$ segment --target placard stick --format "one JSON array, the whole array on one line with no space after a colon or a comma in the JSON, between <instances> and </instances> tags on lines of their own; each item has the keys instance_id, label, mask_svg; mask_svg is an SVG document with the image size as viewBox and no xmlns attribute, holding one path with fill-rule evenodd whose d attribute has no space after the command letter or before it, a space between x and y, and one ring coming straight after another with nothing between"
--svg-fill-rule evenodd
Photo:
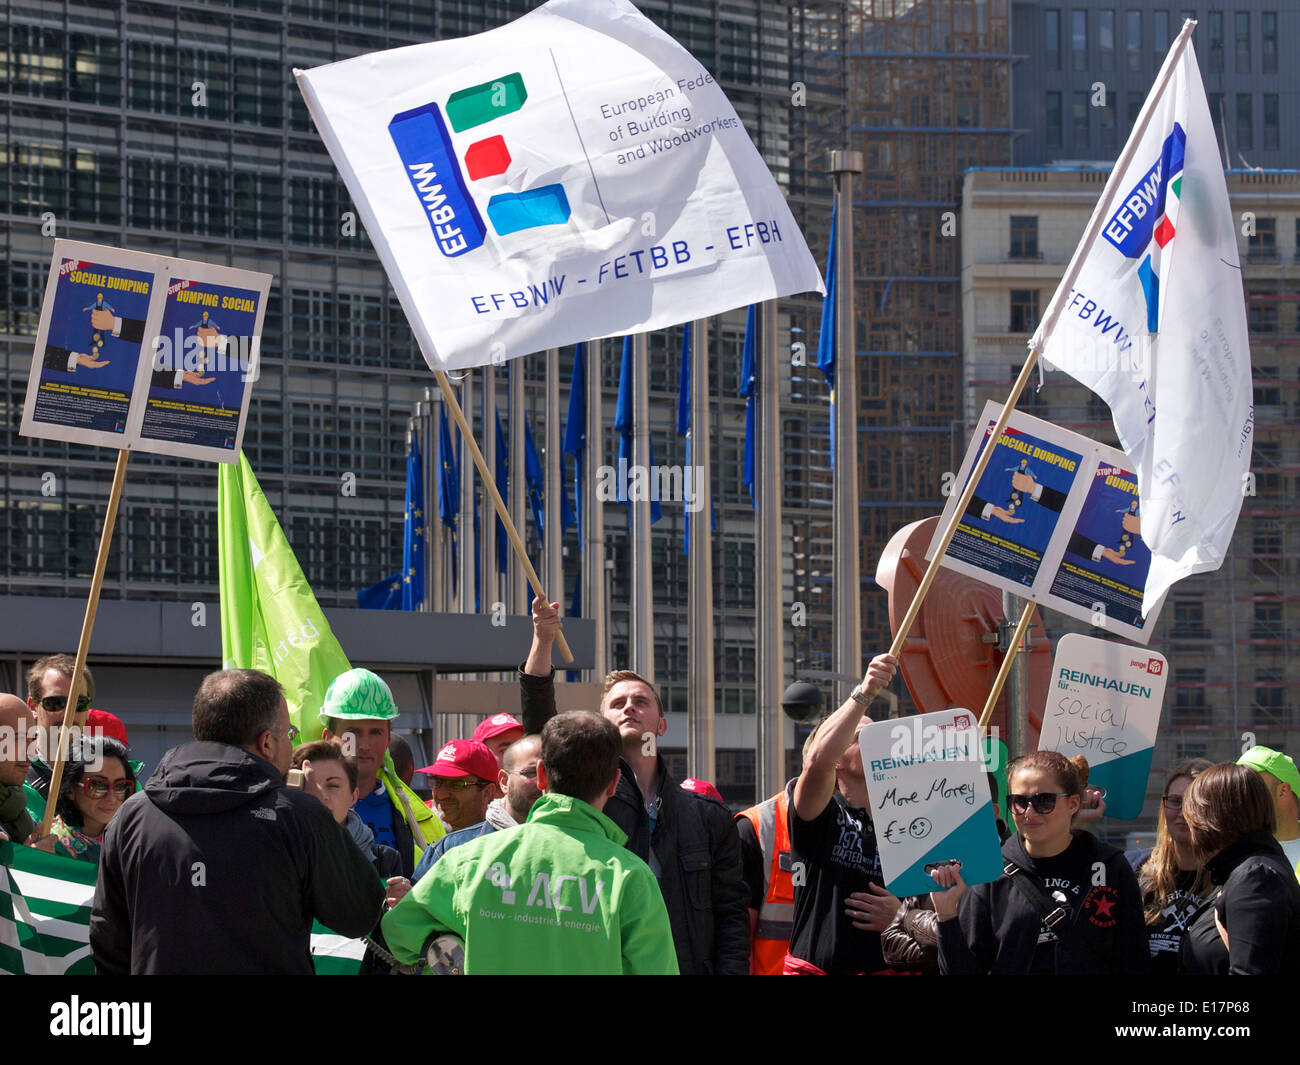
<instances>
[{"instance_id":1,"label":"placard stick","mask_svg":"<svg viewBox=\"0 0 1300 1065\"><path fill-rule=\"evenodd\" d=\"M1013 663L1029 627L1035 608L1034 601L1027 601L1023 609L1018 623L1014 631L1011 644L1005 654L980 718L979 725L981 730L986 730L994 708L1000 695Z\"/></svg>"},{"instance_id":2,"label":"placard stick","mask_svg":"<svg viewBox=\"0 0 1300 1065\"><path fill-rule=\"evenodd\" d=\"M118 455L90 590L80 635L73 674L71 678L56 755L52 763L52 773L45 810L37 834L37 839L48 835L57 804L70 730L78 699L106 565L130 452L120 448Z\"/></svg>"},{"instance_id":3,"label":"placard stick","mask_svg":"<svg viewBox=\"0 0 1300 1065\"><path fill-rule=\"evenodd\" d=\"M524 545L517 531L485 460L470 429L445 372L435 370L435 377L454 420L469 449L481 477L492 498L497 515L501 521L535 595L550 601L543 589L540 579L527 555ZM556 645L566 663L572 663L574 658L562 633L557 631Z\"/></svg>"}]
</instances>

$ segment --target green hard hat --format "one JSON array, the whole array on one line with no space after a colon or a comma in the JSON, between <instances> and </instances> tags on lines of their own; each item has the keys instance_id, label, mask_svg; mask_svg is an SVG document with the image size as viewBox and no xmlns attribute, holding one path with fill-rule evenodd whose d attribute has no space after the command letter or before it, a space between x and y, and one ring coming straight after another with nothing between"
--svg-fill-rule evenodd
<instances>
[{"instance_id":1,"label":"green hard hat","mask_svg":"<svg viewBox=\"0 0 1300 1065\"><path fill-rule=\"evenodd\" d=\"M326 721L331 718L347 720L370 719L392 720L399 715L390 689L386 682L372 671L362 668L352 668L334 679L327 690L324 701L318 716Z\"/></svg>"}]
</instances>

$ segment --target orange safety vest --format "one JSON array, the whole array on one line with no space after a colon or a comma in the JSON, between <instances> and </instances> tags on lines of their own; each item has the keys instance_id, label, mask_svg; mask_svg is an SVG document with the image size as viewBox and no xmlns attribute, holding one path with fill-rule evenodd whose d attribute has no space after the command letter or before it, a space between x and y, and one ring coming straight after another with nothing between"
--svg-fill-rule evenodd
<instances>
[{"instance_id":1,"label":"orange safety vest","mask_svg":"<svg viewBox=\"0 0 1300 1065\"><path fill-rule=\"evenodd\" d=\"M749 820L759 841L766 864L764 878L764 896L752 942L751 957L751 975L781 975L793 927L794 905L791 846L788 828L788 792L784 790L764 802L737 815Z\"/></svg>"}]
</instances>

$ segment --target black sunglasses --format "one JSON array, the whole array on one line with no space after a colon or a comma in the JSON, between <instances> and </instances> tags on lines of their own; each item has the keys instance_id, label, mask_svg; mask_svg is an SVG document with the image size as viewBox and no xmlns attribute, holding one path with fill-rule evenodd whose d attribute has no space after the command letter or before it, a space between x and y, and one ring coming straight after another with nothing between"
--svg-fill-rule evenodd
<instances>
[{"instance_id":1,"label":"black sunglasses","mask_svg":"<svg viewBox=\"0 0 1300 1065\"><path fill-rule=\"evenodd\" d=\"M47 712L52 713L64 711L67 704L67 696L52 695L44 697L40 701L42 706ZM90 697L83 694L78 696L76 707L76 713L84 712L89 706Z\"/></svg>"},{"instance_id":2,"label":"black sunglasses","mask_svg":"<svg viewBox=\"0 0 1300 1065\"><path fill-rule=\"evenodd\" d=\"M1033 795L1013 794L1008 794L1007 799L1012 811L1017 814L1024 814L1030 806L1040 815L1046 815L1053 812L1058 798L1068 797L1069 793L1038 793Z\"/></svg>"}]
</instances>

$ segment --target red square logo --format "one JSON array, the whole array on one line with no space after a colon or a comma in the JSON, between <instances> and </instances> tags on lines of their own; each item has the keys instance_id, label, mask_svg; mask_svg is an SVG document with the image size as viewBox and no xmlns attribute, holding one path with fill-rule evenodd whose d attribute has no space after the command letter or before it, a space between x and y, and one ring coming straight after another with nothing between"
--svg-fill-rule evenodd
<instances>
[{"instance_id":1,"label":"red square logo","mask_svg":"<svg viewBox=\"0 0 1300 1065\"><path fill-rule=\"evenodd\" d=\"M1149 660L1147 670L1148 668L1148 673L1158 675L1162 673L1163 669L1163 661L1159 659L1153 658Z\"/></svg>"}]
</instances>

